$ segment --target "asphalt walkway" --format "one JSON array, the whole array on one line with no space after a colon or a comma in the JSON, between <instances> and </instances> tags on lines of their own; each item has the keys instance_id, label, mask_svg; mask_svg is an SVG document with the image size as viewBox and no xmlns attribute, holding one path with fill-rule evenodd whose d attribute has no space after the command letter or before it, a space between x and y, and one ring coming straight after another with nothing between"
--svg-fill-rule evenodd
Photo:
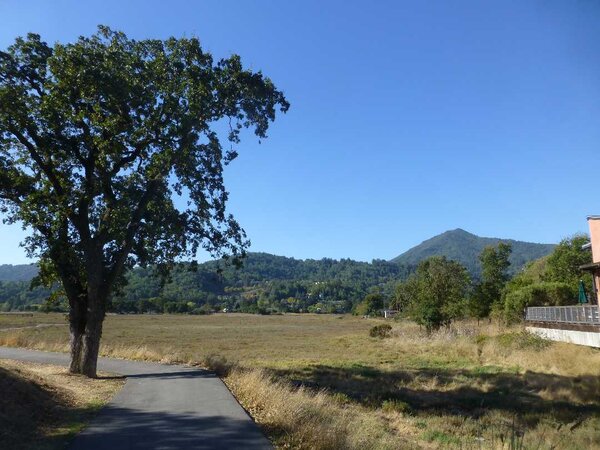
<instances>
[{"instance_id":1,"label":"asphalt walkway","mask_svg":"<svg viewBox=\"0 0 600 450\"><path fill-rule=\"evenodd\" d=\"M217 376L204 370L189 367L104 358L99 358L98 370L125 376L126 384L90 423L84 431L75 437L70 448L74 450L183 449L273 449L271 444ZM4 347L0 347L0 358L58 365L68 365L70 355Z\"/></svg>"}]
</instances>

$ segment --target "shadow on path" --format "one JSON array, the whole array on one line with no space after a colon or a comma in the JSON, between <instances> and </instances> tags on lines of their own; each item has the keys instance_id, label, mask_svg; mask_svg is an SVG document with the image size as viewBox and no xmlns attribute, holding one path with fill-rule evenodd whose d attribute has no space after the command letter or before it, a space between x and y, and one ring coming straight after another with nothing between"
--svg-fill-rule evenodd
<instances>
[{"instance_id":1,"label":"shadow on path","mask_svg":"<svg viewBox=\"0 0 600 450\"><path fill-rule=\"evenodd\" d=\"M242 421L216 415L201 416L182 413L150 412L111 406L109 405L103 409L94 422L99 425L92 425L76 437L71 447L72 450L126 449L146 449L150 448L171 449L265 449L265 441L253 422L246 420Z\"/></svg>"},{"instance_id":2,"label":"shadow on path","mask_svg":"<svg viewBox=\"0 0 600 450\"><path fill-rule=\"evenodd\" d=\"M164 379L178 379L201 378L219 378L213 373L202 370L184 370L186 371L167 372L145 373L123 375L105 376L98 376L97 379L143 379L147 378Z\"/></svg>"}]
</instances>

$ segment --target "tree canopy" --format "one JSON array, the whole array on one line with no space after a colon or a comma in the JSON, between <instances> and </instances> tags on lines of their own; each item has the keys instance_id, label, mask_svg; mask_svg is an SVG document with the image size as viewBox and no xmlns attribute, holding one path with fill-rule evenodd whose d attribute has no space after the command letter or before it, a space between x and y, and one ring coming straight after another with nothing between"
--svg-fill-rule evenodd
<instances>
[{"instance_id":1,"label":"tree canopy","mask_svg":"<svg viewBox=\"0 0 600 450\"><path fill-rule=\"evenodd\" d=\"M532 306L545 306L576 305L578 296L579 281L583 280L585 286L589 288L588 295L595 296L591 274L581 271L580 266L593 262L590 250L585 250L581 247L589 241L589 236L582 234L577 234L567 238L563 239L549 256L531 263L520 273L507 283L504 293L504 316L509 321L516 321L521 319L525 307Z\"/></svg>"},{"instance_id":2,"label":"tree canopy","mask_svg":"<svg viewBox=\"0 0 600 450\"><path fill-rule=\"evenodd\" d=\"M19 39L0 55L0 211L8 223L20 222L33 231L24 243L30 255L40 258L41 280L59 279L69 301L72 345L72 371L95 374L95 361L107 299L127 268L153 263L166 268L179 257L194 258L200 246L216 256L242 256L248 243L243 230L226 209L228 195L223 182L223 167L235 158L242 130L247 127L263 139L278 110L285 112L290 107L282 92L263 74L244 69L238 55L216 61L203 50L198 39L135 40L101 25L97 33L72 43L49 46L35 33Z\"/></svg>"},{"instance_id":3,"label":"tree canopy","mask_svg":"<svg viewBox=\"0 0 600 450\"><path fill-rule=\"evenodd\" d=\"M479 257L482 269L481 281L475 285L469 304L470 313L475 317L482 318L489 316L493 306L500 309L503 290L510 277L508 272L511 264L509 260L512 251L512 247L510 243L501 242L496 246L488 246L484 248Z\"/></svg>"},{"instance_id":4,"label":"tree canopy","mask_svg":"<svg viewBox=\"0 0 600 450\"><path fill-rule=\"evenodd\" d=\"M582 245L589 243L589 237L584 234L577 234L562 240L557 246L551 255L548 257L544 277L545 281L562 282L571 284L574 291L577 289L578 281L584 278L587 285L591 285L591 276L582 272L580 266L593 262L591 251L582 249Z\"/></svg>"},{"instance_id":5,"label":"tree canopy","mask_svg":"<svg viewBox=\"0 0 600 450\"><path fill-rule=\"evenodd\" d=\"M375 293L371 293L366 295L364 299L356 306L355 310L355 314L360 315L380 315L384 307L384 298L382 294L377 292Z\"/></svg>"},{"instance_id":6,"label":"tree canopy","mask_svg":"<svg viewBox=\"0 0 600 450\"><path fill-rule=\"evenodd\" d=\"M415 321L424 326L429 332L444 325L448 325L455 319L465 314L465 300L470 283L470 278L465 267L457 262L449 260L442 256L433 256L419 264L415 273L409 277L407 281L399 286L396 292L397 298Z\"/></svg>"}]
</instances>

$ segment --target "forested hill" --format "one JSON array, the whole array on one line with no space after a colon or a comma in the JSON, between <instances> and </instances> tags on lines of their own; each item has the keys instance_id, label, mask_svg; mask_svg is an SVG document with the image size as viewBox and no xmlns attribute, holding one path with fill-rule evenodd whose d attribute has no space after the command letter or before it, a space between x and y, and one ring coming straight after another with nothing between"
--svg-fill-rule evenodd
<instances>
[{"instance_id":1,"label":"forested hill","mask_svg":"<svg viewBox=\"0 0 600 450\"><path fill-rule=\"evenodd\" d=\"M504 242L512 244L513 252L511 256L511 272L516 273L528 262L549 254L554 249L554 244L541 244L517 241L509 239L479 237L458 228L441 234L427 240L388 262L375 259L370 263L344 259L338 260L327 258L317 260L311 259L303 260L264 253L249 253L241 269L226 266L219 277L219 284L231 287L250 286L259 282L272 281L320 281L333 280L367 282L378 284L382 279L396 278L403 279L421 261L431 256L442 255L462 263L475 277L481 272L478 257L484 247ZM0 265L0 281L27 281L34 277L38 268L33 264L26 265ZM216 274L218 268L223 266L219 262L209 261L198 265L198 269L206 278L211 274ZM139 269L138 276L143 276L147 271Z\"/></svg>"},{"instance_id":2,"label":"forested hill","mask_svg":"<svg viewBox=\"0 0 600 450\"><path fill-rule=\"evenodd\" d=\"M322 281L333 280L377 283L390 278L406 278L410 272L410 268L403 265L382 260L374 260L370 263L357 261L349 259L342 259L338 260L327 258L317 260L311 259L303 260L264 253L249 253L240 270L232 267L226 267L222 274L227 285L247 286L259 282L266 281L285 280L289 281L293 280ZM200 265L204 269L213 270L220 266L218 262L211 261Z\"/></svg>"},{"instance_id":3,"label":"forested hill","mask_svg":"<svg viewBox=\"0 0 600 450\"><path fill-rule=\"evenodd\" d=\"M313 291L323 291L329 289L336 292L320 295L331 299L357 301L371 288L406 279L411 269L402 265L381 260L375 260L371 263L342 259L301 260L264 253L249 253L240 269L215 261L199 264L195 271L187 264L181 264L172 272L170 281L161 287L159 281L148 269L135 269L128 274L128 284L121 297L128 300L134 300L153 297L162 297L170 299L192 299L196 301L210 297L245 292L259 293L271 301L276 301L291 297L308 298Z\"/></svg>"},{"instance_id":4,"label":"forested hill","mask_svg":"<svg viewBox=\"0 0 600 450\"><path fill-rule=\"evenodd\" d=\"M266 311L312 311L347 312L369 292L380 290L390 296L397 282L405 280L421 260L433 255L444 255L463 264L476 276L479 272L478 255L485 246L498 244L500 239L478 237L462 230L453 230L428 240L391 261L375 260L369 263L345 259L302 260L263 253L249 253L241 269L225 265L220 261L205 262L194 267L187 263L178 264L165 284L149 269L137 268L127 273L128 285L112 299L112 310L124 312L188 312L227 309L251 312ZM29 281L38 272L35 265L0 266L0 310L24 309L29 305L43 303L50 293L43 288L29 289ZM505 240L513 245L512 271L516 272L527 262L548 254L554 246Z\"/></svg>"},{"instance_id":5,"label":"forested hill","mask_svg":"<svg viewBox=\"0 0 600 450\"><path fill-rule=\"evenodd\" d=\"M12 265L8 264L3 264L5 265L0 265L0 281L28 281L37 275L38 270L37 265L33 264Z\"/></svg>"},{"instance_id":6,"label":"forested hill","mask_svg":"<svg viewBox=\"0 0 600 450\"><path fill-rule=\"evenodd\" d=\"M370 263L344 259L338 260L327 258L317 260L311 259L303 260L264 253L258 253L250 252L240 269L225 265L219 261L209 261L198 265L198 272L208 275L213 274L219 281L227 286L247 286L266 281L324 281L333 279L350 281L350 280L374 282L392 277L404 278L410 273L410 268L382 260L374 260ZM34 263L23 265L0 265L0 281L30 281L37 273L37 267ZM133 277L142 277L149 276L149 271L142 269L135 269ZM187 265L183 265L175 271L175 276L182 271L187 271Z\"/></svg>"},{"instance_id":7,"label":"forested hill","mask_svg":"<svg viewBox=\"0 0 600 450\"><path fill-rule=\"evenodd\" d=\"M149 269L137 268L127 273L128 285L112 299L114 311L145 311L188 312L202 307L248 311L264 310L303 311L314 309L343 312L348 310L372 289L393 289L394 284L405 279L411 271L410 267L382 260L375 260L370 263L344 259L301 260L264 253L249 253L241 269L225 266L222 262L212 261L197 265L194 271L190 264L183 263L176 266L165 285ZM28 281L36 274L35 266L10 266L0 277L0 309L11 310L42 302L48 295L48 291L38 288L31 292ZM20 281L14 281L18 275Z\"/></svg>"},{"instance_id":8,"label":"forested hill","mask_svg":"<svg viewBox=\"0 0 600 450\"><path fill-rule=\"evenodd\" d=\"M480 237L461 229L454 229L431 238L412 248L390 261L406 265L417 265L420 261L435 255L441 255L461 263L476 277L480 275L481 269L478 257L482 250L487 246L496 245L500 242L510 243L512 247L512 254L510 258L512 273L516 273L528 262L544 256L552 252L555 244L542 244L518 241L510 239Z\"/></svg>"}]
</instances>

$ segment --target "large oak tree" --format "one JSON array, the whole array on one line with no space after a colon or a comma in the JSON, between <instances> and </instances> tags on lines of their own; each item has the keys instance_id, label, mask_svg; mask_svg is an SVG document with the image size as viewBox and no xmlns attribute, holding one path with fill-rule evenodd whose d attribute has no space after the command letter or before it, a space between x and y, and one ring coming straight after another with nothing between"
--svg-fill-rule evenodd
<instances>
[{"instance_id":1,"label":"large oak tree","mask_svg":"<svg viewBox=\"0 0 600 450\"><path fill-rule=\"evenodd\" d=\"M196 39L136 40L101 26L92 37L80 37L75 43L48 45L35 33L19 39L0 55L0 211L8 223L21 223L32 231L24 244L30 255L40 258L41 280L59 279L69 303L71 372L95 376L103 320L111 293L122 283L125 271L135 265L155 264L165 268L181 257L193 258L202 246L215 256L242 256L247 243L243 230L225 208L228 195L223 183L223 167L237 156L234 149L245 127L263 139L278 110L286 112L290 104L272 82L260 73L244 69L237 55L215 62Z\"/></svg>"}]
</instances>

